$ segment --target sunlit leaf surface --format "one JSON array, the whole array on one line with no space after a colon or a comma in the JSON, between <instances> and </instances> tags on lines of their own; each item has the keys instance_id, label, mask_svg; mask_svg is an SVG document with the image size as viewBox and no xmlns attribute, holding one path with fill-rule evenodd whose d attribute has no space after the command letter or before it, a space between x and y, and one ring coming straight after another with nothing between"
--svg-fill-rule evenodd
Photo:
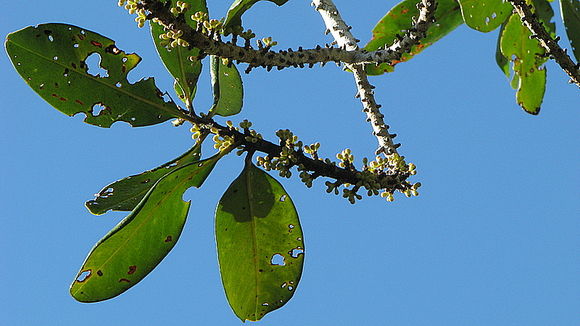
<instances>
[{"instance_id":1,"label":"sunlit leaf surface","mask_svg":"<svg viewBox=\"0 0 580 326\"><path fill-rule=\"evenodd\" d=\"M496 29L498 27L510 16L513 8L511 4L504 0L457 0L460 5L463 18L466 24L470 27L481 32L489 32Z\"/></svg>"},{"instance_id":2,"label":"sunlit leaf surface","mask_svg":"<svg viewBox=\"0 0 580 326\"><path fill-rule=\"evenodd\" d=\"M377 24L372 31L372 38L363 49L370 51L374 51L386 45L391 45L396 38L396 35L403 35L405 30L410 29L413 25L412 18L418 16L418 10L416 6L419 0L404 0L391 9ZM456 1L452 0L437 0L436 19L436 23L432 24L427 32L427 36L419 42L419 44L413 47L410 53L404 55L401 61L407 61L428 47L463 23L459 5ZM366 72L371 75L378 75L388 72L393 71L393 66L385 63L378 65L366 65Z\"/></svg>"},{"instance_id":3,"label":"sunlit leaf surface","mask_svg":"<svg viewBox=\"0 0 580 326\"><path fill-rule=\"evenodd\" d=\"M121 211L130 211L134 209L153 186L164 176L190 163L200 160L200 153L201 145L198 144L179 157L154 169L119 180L106 186L97 194L95 199L86 202L85 205L92 214L99 215L103 214L110 210Z\"/></svg>"},{"instance_id":4,"label":"sunlit leaf surface","mask_svg":"<svg viewBox=\"0 0 580 326\"><path fill-rule=\"evenodd\" d=\"M93 302L105 300L117 296L136 284L153 270L169 252L173 248L181 233L191 204L182 200L183 193L190 187L199 187L210 173L218 159L214 157L209 159L184 166L161 178L149 191L133 211L102 239L95 246L89 254L72 284L70 290L71 295L77 300L83 302Z\"/></svg>"}]
</instances>

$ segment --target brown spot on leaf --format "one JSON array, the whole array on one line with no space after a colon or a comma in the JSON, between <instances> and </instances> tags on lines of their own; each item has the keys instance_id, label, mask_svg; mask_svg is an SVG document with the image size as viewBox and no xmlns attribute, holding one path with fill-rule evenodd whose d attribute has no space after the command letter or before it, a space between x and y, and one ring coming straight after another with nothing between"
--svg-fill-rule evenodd
<instances>
[{"instance_id":1,"label":"brown spot on leaf","mask_svg":"<svg viewBox=\"0 0 580 326\"><path fill-rule=\"evenodd\" d=\"M166 243L171 242L172 242L172 236L170 235L168 235L165 240L164 242Z\"/></svg>"},{"instance_id":2,"label":"brown spot on leaf","mask_svg":"<svg viewBox=\"0 0 580 326\"><path fill-rule=\"evenodd\" d=\"M83 105L85 104L81 101L77 99L76 101L75 99L75 102L81 105Z\"/></svg>"},{"instance_id":3,"label":"brown spot on leaf","mask_svg":"<svg viewBox=\"0 0 580 326\"><path fill-rule=\"evenodd\" d=\"M98 270L97 273L98 276L103 276L103 272L100 270Z\"/></svg>"},{"instance_id":4,"label":"brown spot on leaf","mask_svg":"<svg viewBox=\"0 0 580 326\"><path fill-rule=\"evenodd\" d=\"M84 36L82 34L78 34L77 36L79 39L80 40L84 40Z\"/></svg>"},{"instance_id":5,"label":"brown spot on leaf","mask_svg":"<svg viewBox=\"0 0 580 326\"><path fill-rule=\"evenodd\" d=\"M123 278L121 278L120 280L119 278L119 283L123 282L130 283L131 281L127 279Z\"/></svg>"},{"instance_id":6,"label":"brown spot on leaf","mask_svg":"<svg viewBox=\"0 0 580 326\"><path fill-rule=\"evenodd\" d=\"M91 41L91 44L94 46L102 48L102 43L95 41Z\"/></svg>"},{"instance_id":7,"label":"brown spot on leaf","mask_svg":"<svg viewBox=\"0 0 580 326\"><path fill-rule=\"evenodd\" d=\"M137 269L137 266L133 265L131 266L129 266L128 273L126 273L130 275L135 273Z\"/></svg>"}]
</instances>

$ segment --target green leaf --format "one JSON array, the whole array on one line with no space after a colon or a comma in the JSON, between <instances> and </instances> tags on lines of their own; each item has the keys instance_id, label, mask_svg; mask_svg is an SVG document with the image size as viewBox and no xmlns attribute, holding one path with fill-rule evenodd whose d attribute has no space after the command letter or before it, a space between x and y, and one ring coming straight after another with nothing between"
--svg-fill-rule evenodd
<instances>
[{"instance_id":1,"label":"green leaf","mask_svg":"<svg viewBox=\"0 0 580 326\"><path fill-rule=\"evenodd\" d=\"M169 49L162 45L162 41L159 36L165 33L164 28L160 25L156 23L151 23L151 34L158 53L168 71L175 79L181 88L181 92L177 91L177 85L176 90L180 99L186 103L191 103L195 94L197 82L202 70L202 65L201 61L197 59L200 52L197 48L188 49L180 46ZM191 15L200 11L208 13L206 0L184 0L183 2L189 4L190 8L184 18L189 25L195 27L196 23L191 19ZM191 57L195 60L190 60Z\"/></svg>"},{"instance_id":2,"label":"green leaf","mask_svg":"<svg viewBox=\"0 0 580 326\"><path fill-rule=\"evenodd\" d=\"M562 20L563 20L567 35L572 47L572 50L577 61L580 60L580 1L576 0L560 0L560 5Z\"/></svg>"},{"instance_id":3,"label":"green leaf","mask_svg":"<svg viewBox=\"0 0 580 326\"><path fill-rule=\"evenodd\" d=\"M512 87L517 88L516 97L517 103L527 112L533 114L539 113L545 90L546 78L546 71L542 66L547 60L544 56L545 52L536 39L530 39L531 32L526 27L522 25L519 15L513 14L509 19L501 35L500 46L501 52L503 56L510 59L514 73L512 83Z\"/></svg>"},{"instance_id":4,"label":"green leaf","mask_svg":"<svg viewBox=\"0 0 580 326\"><path fill-rule=\"evenodd\" d=\"M503 0L458 0L461 7L461 13L466 24L470 27L481 32L489 32L496 29L498 27L509 17L513 9L512 5L508 2Z\"/></svg>"},{"instance_id":5,"label":"green leaf","mask_svg":"<svg viewBox=\"0 0 580 326\"><path fill-rule=\"evenodd\" d=\"M224 30L228 33L232 31L241 31L242 27L242 23L241 16L248 10L256 3L261 0L235 0L230 7L226 15L224 25ZM289 0L267 0L273 2L279 6L281 6Z\"/></svg>"},{"instance_id":6,"label":"green leaf","mask_svg":"<svg viewBox=\"0 0 580 326\"><path fill-rule=\"evenodd\" d=\"M135 175L124 178L106 186L97 194L95 199L86 202L85 205L93 215L101 215L110 210L121 211L130 211L134 209L148 192L156 183L160 179L164 176L186 165L200 160L201 147L201 143L198 143L185 153L179 157L154 169Z\"/></svg>"},{"instance_id":7,"label":"green leaf","mask_svg":"<svg viewBox=\"0 0 580 326\"><path fill-rule=\"evenodd\" d=\"M229 116L237 114L241 111L243 103L243 88L241 76L233 62L225 65L221 58L214 56L210 56L210 67L212 87L213 87L214 103L210 111L211 117L215 114L222 116Z\"/></svg>"},{"instance_id":8,"label":"green leaf","mask_svg":"<svg viewBox=\"0 0 580 326\"><path fill-rule=\"evenodd\" d=\"M504 56L501 52L501 35L502 35L506 25L507 21L501 25L499 34L498 35L496 46L496 53L495 57L497 65L508 78L510 77L510 62L508 58Z\"/></svg>"},{"instance_id":9,"label":"green leaf","mask_svg":"<svg viewBox=\"0 0 580 326\"><path fill-rule=\"evenodd\" d=\"M113 41L105 37L78 27L64 24L44 24L33 27L29 27L7 35L6 49L17 71L34 91L55 108L70 116L83 112L87 115L84 122L102 127L110 127L115 121L125 121L135 127L157 124L173 117L181 117L185 116L173 102L165 102L163 95L157 88L152 78L144 79L132 84L127 79L127 75L141 60L137 54L128 54L118 49ZM92 75L85 61L92 54L100 57L100 65L109 76Z\"/></svg>"},{"instance_id":10,"label":"green leaf","mask_svg":"<svg viewBox=\"0 0 580 326\"><path fill-rule=\"evenodd\" d=\"M367 44L364 49L368 51L374 51L380 48L393 43L397 34L404 35L402 31L410 29L413 26L412 17L418 17L418 9L415 7L420 0L404 0L391 9L377 24L372 31L373 37ZM419 44L413 47L410 53L404 55L401 62L407 61L449 33L464 22L461 16L459 4L453 0L441 0L437 2L437 8L435 14L436 22L430 26L427 32L427 36L419 42ZM369 75L380 75L384 73L393 71L393 66L385 63L378 65L367 65L366 70Z\"/></svg>"},{"instance_id":11,"label":"green leaf","mask_svg":"<svg viewBox=\"0 0 580 326\"><path fill-rule=\"evenodd\" d=\"M290 198L279 182L255 166L250 162L246 162L246 166L240 175L229 187L220 200L216 212L216 238L221 276L228 301L236 315L243 321L248 320L255 321L261 319L265 314L281 307L291 298L295 291L301 276L304 256L304 247L302 231L296 210Z\"/></svg>"},{"instance_id":12,"label":"green leaf","mask_svg":"<svg viewBox=\"0 0 580 326\"><path fill-rule=\"evenodd\" d=\"M215 156L206 160L186 165L163 177L152 187L143 199L132 212L102 239L96 244L89 254L72 284L70 290L71 295L77 300L83 302L95 302L105 300L117 296L136 284L155 268L174 246L181 233L191 204L182 200L183 193L190 187L200 187L215 165L219 157Z\"/></svg>"}]
</instances>

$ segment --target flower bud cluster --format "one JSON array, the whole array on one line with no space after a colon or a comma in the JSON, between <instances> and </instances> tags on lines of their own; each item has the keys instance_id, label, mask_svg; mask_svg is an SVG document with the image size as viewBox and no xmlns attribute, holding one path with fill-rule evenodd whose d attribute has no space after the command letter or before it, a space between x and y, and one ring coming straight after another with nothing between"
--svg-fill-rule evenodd
<instances>
[{"instance_id":1,"label":"flower bud cluster","mask_svg":"<svg viewBox=\"0 0 580 326\"><path fill-rule=\"evenodd\" d=\"M290 130L286 129L284 130L277 130L276 135L280 140L281 151L277 156L271 157L267 155L264 157L258 157L258 164L268 171L273 170L277 170L280 176L288 178L291 177L292 173L290 169L298 163L298 151L303 147L303 143L299 141L297 136L293 134ZM301 178L305 175L302 173Z\"/></svg>"},{"instance_id":2,"label":"flower bud cluster","mask_svg":"<svg viewBox=\"0 0 580 326\"><path fill-rule=\"evenodd\" d=\"M123 7L127 10L128 10L129 14L137 14L137 18L136 16L135 20L137 23L139 28L142 28L144 26L146 19L147 21L145 10L138 6L139 2L140 1L134 0L119 0L118 2L118 6Z\"/></svg>"},{"instance_id":3,"label":"flower bud cluster","mask_svg":"<svg viewBox=\"0 0 580 326\"><path fill-rule=\"evenodd\" d=\"M171 7L170 11L172 14L177 16L178 15L182 13L184 13L188 10L190 6L189 3L187 3L183 1L177 1L175 7Z\"/></svg>"}]
</instances>

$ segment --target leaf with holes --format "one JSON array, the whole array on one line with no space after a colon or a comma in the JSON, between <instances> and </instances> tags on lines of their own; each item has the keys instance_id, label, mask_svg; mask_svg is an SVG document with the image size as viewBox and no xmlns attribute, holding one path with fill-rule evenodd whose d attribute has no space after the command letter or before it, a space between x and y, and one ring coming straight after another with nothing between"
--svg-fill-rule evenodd
<instances>
[{"instance_id":1,"label":"leaf with holes","mask_svg":"<svg viewBox=\"0 0 580 326\"><path fill-rule=\"evenodd\" d=\"M572 51L577 61L580 60L580 2L577 0L560 0L560 5L562 20L563 20L567 35L572 47Z\"/></svg>"},{"instance_id":2,"label":"leaf with holes","mask_svg":"<svg viewBox=\"0 0 580 326\"><path fill-rule=\"evenodd\" d=\"M242 23L241 16L248 10L256 3L261 0L235 0L230 7L226 15L224 24L224 28L228 33L232 31L236 31L240 32L242 29ZM279 6L281 6L289 0L267 0L273 2Z\"/></svg>"},{"instance_id":3,"label":"leaf with holes","mask_svg":"<svg viewBox=\"0 0 580 326\"><path fill-rule=\"evenodd\" d=\"M502 24L510 15L513 9L512 5L508 2L503 0L458 0L463 18L466 24L470 27L481 32L489 32L494 30Z\"/></svg>"},{"instance_id":4,"label":"leaf with holes","mask_svg":"<svg viewBox=\"0 0 580 326\"><path fill-rule=\"evenodd\" d=\"M187 217L190 203L182 200L183 193L190 187L200 187L215 165L219 158L215 156L206 160L186 165L161 178L150 190L130 214L94 246L82 266L70 289L71 295L77 300L83 302L95 302L105 300L117 296L136 284L155 268L174 246L180 235Z\"/></svg>"},{"instance_id":5,"label":"leaf with holes","mask_svg":"<svg viewBox=\"0 0 580 326\"><path fill-rule=\"evenodd\" d=\"M377 24L372 31L372 39L365 45L364 49L368 51L374 51L387 45L392 44L398 35L404 35L403 31L412 28L412 17L418 17L418 9L415 7L420 0L404 0L391 9ZM459 5L453 0L441 0L437 2L437 8L435 13L436 21L428 29L426 37L420 41L418 45L414 46L408 54L404 54L400 62L404 62L409 60L462 24L463 20L461 16ZM378 65L367 65L366 70L369 75L380 75L384 73L393 71L393 66L399 62L395 62L391 65L385 63Z\"/></svg>"},{"instance_id":6,"label":"leaf with holes","mask_svg":"<svg viewBox=\"0 0 580 326\"><path fill-rule=\"evenodd\" d=\"M154 169L119 180L106 186L97 194L95 199L86 202L85 205L93 215L101 215L110 210L121 211L130 211L134 209L156 182L164 176L188 164L198 161L200 158L201 148L201 144L197 144L179 157Z\"/></svg>"},{"instance_id":7,"label":"leaf with holes","mask_svg":"<svg viewBox=\"0 0 580 326\"><path fill-rule=\"evenodd\" d=\"M82 112L86 114L84 122L102 127L110 127L115 121L125 121L135 127L157 124L172 118L185 116L173 102L166 102L162 94L157 88L152 78L141 80L131 85L126 76L141 60L137 54L128 54L118 49L113 41L103 36L78 27L64 24L43 24L35 27L29 27L7 35L6 49L17 71L34 91L55 108L70 116ZM91 55L100 56L100 68L105 69L104 75L90 73L86 60Z\"/></svg>"},{"instance_id":8,"label":"leaf with holes","mask_svg":"<svg viewBox=\"0 0 580 326\"><path fill-rule=\"evenodd\" d=\"M160 35L165 33L164 28L157 23L151 22L151 34L158 53L164 64L167 69L177 82L176 91L180 99L186 103L190 104L195 96L197 82L202 70L202 64L198 57L200 53L199 49L195 48L189 49L179 46L173 48L167 47L163 44L164 40L160 39ZM191 15L197 12L208 12L206 0L184 0L189 6L188 14L184 15L184 18L189 25L195 27L197 23L191 19ZM161 1L165 4L166 0Z\"/></svg>"},{"instance_id":9,"label":"leaf with holes","mask_svg":"<svg viewBox=\"0 0 580 326\"><path fill-rule=\"evenodd\" d=\"M223 59L215 56L210 56L210 63L211 81L213 89L214 103L210 111L211 117L215 114L222 116L229 116L237 114L241 111L243 104L243 86L241 77L236 67L233 62L224 63Z\"/></svg>"},{"instance_id":10,"label":"leaf with holes","mask_svg":"<svg viewBox=\"0 0 580 326\"><path fill-rule=\"evenodd\" d=\"M518 104L527 112L534 115L539 113L545 90L546 82L546 70L543 64L548 60L544 56L545 50L541 47L536 39L530 39L531 33L522 23L518 14L512 14L504 28L500 37L500 49L503 57L508 58L513 64L514 76L512 80L512 87L516 88L516 99Z\"/></svg>"},{"instance_id":11,"label":"leaf with holes","mask_svg":"<svg viewBox=\"0 0 580 326\"><path fill-rule=\"evenodd\" d=\"M236 315L243 321L248 320L255 321L261 319L265 314L281 307L293 296L301 276L304 256L304 247L302 231L296 210L292 201L280 183L263 171L254 166L251 162L247 162L244 170L229 187L220 200L216 212L215 230L221 276L228 301Z\"/></svg>"}]
</instances>

